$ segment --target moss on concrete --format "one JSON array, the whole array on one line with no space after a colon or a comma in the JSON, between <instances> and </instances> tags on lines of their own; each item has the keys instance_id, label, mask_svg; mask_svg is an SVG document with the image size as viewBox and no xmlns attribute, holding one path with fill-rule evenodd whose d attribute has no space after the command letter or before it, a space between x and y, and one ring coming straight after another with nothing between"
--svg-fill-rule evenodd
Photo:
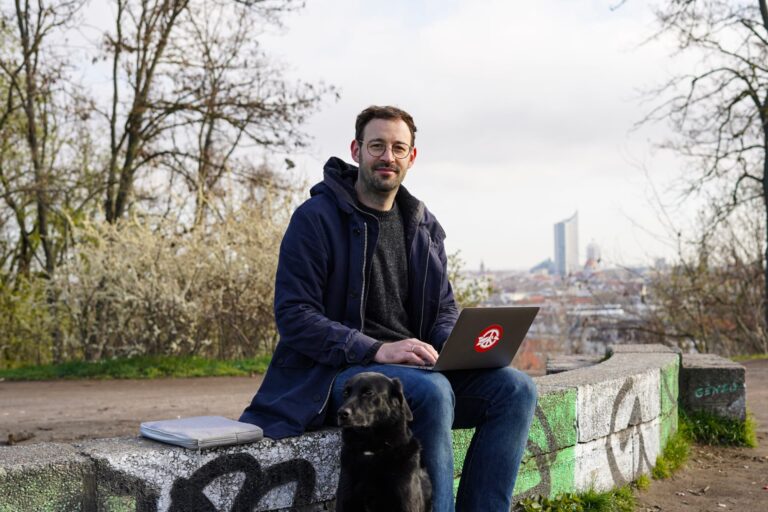
<instances>
[{"instance_id":1,"label":"moss on concrete","mask_svg":"<svg viewBox=\"0 0 768 512\"><path fill-rule=\"evenodd\" d=\"M52 466L39 470L35 470L20 472L8 472L0 476L0 496L3 496L0 506L0 512L15 512L22 511L51 512L81 510L83 497L85 493L83 473L80 468L65 466Z\"/></svg>"}]
</instances>

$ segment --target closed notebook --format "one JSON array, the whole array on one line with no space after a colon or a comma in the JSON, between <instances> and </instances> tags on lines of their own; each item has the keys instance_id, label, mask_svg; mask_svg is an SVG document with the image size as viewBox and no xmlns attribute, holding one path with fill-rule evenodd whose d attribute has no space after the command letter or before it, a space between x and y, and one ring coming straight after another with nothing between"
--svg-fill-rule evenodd
<instances>
[{"instance_id":1,"label":"closed notebook","mask_svg":"<svg viewBox=\"0 0 768 512\"><path fill-rule=\"evenodd\" d=\"M240 422L219 416L201 416L186 418L145 422L140 424L140 435L155 440L184 447L190 449L198 449L254 442L263 438L263 432L261 428L252 424Z\"/></svg>"}]
</instances>

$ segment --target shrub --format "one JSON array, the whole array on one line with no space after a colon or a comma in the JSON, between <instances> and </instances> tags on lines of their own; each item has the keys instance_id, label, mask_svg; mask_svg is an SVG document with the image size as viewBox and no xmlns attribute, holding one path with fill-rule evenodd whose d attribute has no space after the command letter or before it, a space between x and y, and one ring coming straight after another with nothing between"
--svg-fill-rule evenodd
<instances>
[{"instance_id":1,"label":"shrub","mask_svg":"<svg viewBox=\"0 0 768 512\"><path fill-rule=\"evenodd\" d=\"M26 364L44 364L53 361L53 335L55 331L55 309L49 307L46 297L47 280L34 276L28 279L21 278L13 282L9 280L0 280L0 368L7 367L13 368Z\"/></svg>"},{"instance_id":2,"label":"shrub","mask_svg":"<svg viewBox=\"0 0 768 512\"><path fill-rule=\"evenodd\" d=\"M74 255L61 268L53 284L63 312L71 326L66 335L66 359L97 360L103 358L142 355L196 355L223 359L249 357L272 350L277 339L273 316L273 291L278 248L287 220L287 200L272 201L265 199L245 206L203 227L179 232L175 221L167 219L134 219L115 225L104 223L88 223L76 229Z\"/></svg>"},{"instance_id":3,"label":"shrub","mask_svg":"<svg viewBox=\"0 0 768 512\"><path fill-rule=\"evenodd\" d=\"M681 418L690 434L690 438L695 442L708 445L717 445L751 447L757 446L754 418L748 412L746 421L730 419L704 412L690 412L681 414Z\"/></svg>"}]
</instances>

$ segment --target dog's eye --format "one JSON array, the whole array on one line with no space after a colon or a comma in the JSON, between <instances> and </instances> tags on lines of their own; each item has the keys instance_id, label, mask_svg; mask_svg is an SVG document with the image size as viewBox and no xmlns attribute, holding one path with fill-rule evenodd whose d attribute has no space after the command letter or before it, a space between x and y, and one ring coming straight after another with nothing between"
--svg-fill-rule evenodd
<instances>
[{"instance_id":1,"label":"dog's eye","mask_svg":"<svg viewBox=\"0 0 768 512\"><path fill-rule=\"evenodd\" d=\"M350 394L349 390L347 389L346 388L343 392L343 396L344 398L348 398Z\"/></svg>"},{"instance_id":2,"label":"dog's eye","mask_svg":"<svg viewBox=\"0 0 768 512\"><path fill-rule=\"evenodd\" d=\"M372 397L374 394L373 390L372 390L368 389L370 390L366 390L361 394L365 397Z\"/></svg>"}]
</instances>

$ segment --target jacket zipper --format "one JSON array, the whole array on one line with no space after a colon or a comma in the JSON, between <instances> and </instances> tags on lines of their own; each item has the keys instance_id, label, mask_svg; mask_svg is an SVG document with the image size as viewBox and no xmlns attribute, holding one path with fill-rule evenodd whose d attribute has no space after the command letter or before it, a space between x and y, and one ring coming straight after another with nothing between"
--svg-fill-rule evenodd
<instances>
[{"instance_id":1,"label":"jacket zipper","mask_svg":"<svg viewBox=\"0 0 768 512\"><path fill-rule=\"evenodd\" d=\"M362 279L360 298L360 331L363 332L364 328L364 303L366 279L367 248L367 223L363 221L363 241L364 239L363 252Z\"/></svg>"},{"instance_id":2,"label":"jacket zipper","mask_svg":"<svg viewBox=\"0 0 768 512\"><path fill-rule=\"evenodd\" d=\"M429 252L431 245L431 236L427 232L427 248L425 262L424 273L424 278L422 292L422 300L420 318L419 339L424 340L423 327L424 313L426 298L426 293L427 275L429 260Z\"/></svg>"},{"instance_id":3,"label":"jacket zipper","mask_svg":"<svg viewBox=\"0 0 768 512\"><path fill-rule=\"evenodd\" d=\"M338 370L333 378L329 387L324 401L319 410L317 414L321 414L328 404L331 396L334 384L336 379L343 369L343 368Z\"/></svg>"}]
</instances>

